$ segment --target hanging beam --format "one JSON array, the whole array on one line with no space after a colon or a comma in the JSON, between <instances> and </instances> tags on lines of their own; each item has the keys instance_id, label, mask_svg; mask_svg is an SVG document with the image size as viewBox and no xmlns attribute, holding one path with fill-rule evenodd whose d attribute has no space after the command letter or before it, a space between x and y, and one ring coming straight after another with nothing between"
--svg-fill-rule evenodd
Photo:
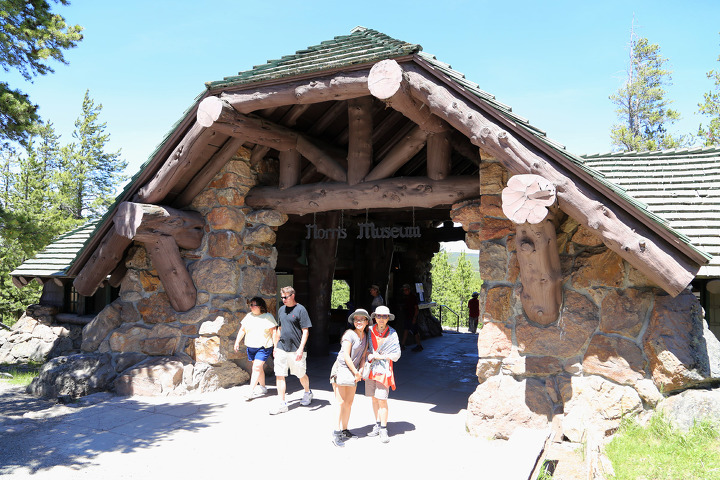
<instances>
[{"instance_id":1,"label":"hanging beam","mask_svg":"<svg viewBox=\"0 0 720 480\"><path fill-rule=\"evenodd\" d=\"M479 183L476 176L453 177L440 181L435 181L425 177L410 177L392 178L371 182L366 181L351 187L344 183L327 183L300 185L283 190L272 187L258 187L251 189L246 198L246 205L253 207L272 208L287 214L303 214L335 210L353 210L365 208L408 208L412 207L431 208L440 205L449 205L465 199L473 198L479 196Z\"/></svg>"},{"instance_id":2,"label":"hanging beam","mask_svg":"<svg viewBox=\"0 0 720 480\"><path fill-rule=\"evenodd\" d=\"M444 180L450 173L451 168L452 146L450 140L450 133L446 131L444 132L429 134L427 141L427 160L426 164L428 177L434 180Z\"/></svg>"}]
</instances>

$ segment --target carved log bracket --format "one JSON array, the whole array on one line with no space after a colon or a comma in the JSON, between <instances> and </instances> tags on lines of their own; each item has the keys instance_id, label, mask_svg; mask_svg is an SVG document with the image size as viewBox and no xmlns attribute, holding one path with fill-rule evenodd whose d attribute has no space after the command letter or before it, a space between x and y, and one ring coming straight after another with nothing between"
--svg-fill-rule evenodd
<instances>
[{"instance_id":1,"label":"carved log bracket","mask_svg":"<svg viewBox=\"0 0 720 480\"><path fill-rule=\"evenodd\" d=\"M554 223L547 208L556 203L555 188L551 182L538 175L527 174L512 176L502 194L502 208L504 213L516 226L516 237L517 253L522 287L521 300L524 309L529 319L542 325L549 325L557 319L562 301L562 277Z\"/></svg>"},{"instance_id":2,"label":"carved log bracket","mask_svg":"<svg viewBox=\"0 0 720 480\"><path fill-rule=\"evenodd\" d=\"M197 292L180 253L180 248L194 249L200 246L204 232L205 221L200 213L179 210L157 205L123 202L119 206L113 219L114 227L106 235L96 252L77 277L74 283L76 290L82 295L91 296L107 277L112 273L111 280L112 284L119 284L118 276L126 271L120 266L125 249L134 241L143 242L168 296L171 306L178 312L187 311L195 306Z\"/></svg>"}]
</instances>

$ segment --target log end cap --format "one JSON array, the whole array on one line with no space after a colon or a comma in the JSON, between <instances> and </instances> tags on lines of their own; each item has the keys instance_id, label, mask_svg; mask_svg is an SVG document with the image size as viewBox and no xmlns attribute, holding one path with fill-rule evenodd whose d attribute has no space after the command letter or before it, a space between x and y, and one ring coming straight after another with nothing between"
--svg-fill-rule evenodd
<instances>
[{"instance_id":1,"label":"log end cap","mask_svg":"<svg viewBox=\"0 0 720 480\"><path fill-rule=\"evenodd\" d=\"M373 96L381 100L385 100L393 96L399 90L403 76L403 71L400 65L394 60L383 60L375 64L371 69L368 76L368 88Z\"/></svg>"},{"instance_id":2,"label":"log end cap","mask_svg":"<svg viewBox=\"0 0 720 480\"><path fill-rule=\"evenodd\" d=\"M210 127L219 118L223 108L223 102L217 96L211 96L202 100L198 106L197 119L198 124L204 127Z\"/></svg>"}]
</instances>

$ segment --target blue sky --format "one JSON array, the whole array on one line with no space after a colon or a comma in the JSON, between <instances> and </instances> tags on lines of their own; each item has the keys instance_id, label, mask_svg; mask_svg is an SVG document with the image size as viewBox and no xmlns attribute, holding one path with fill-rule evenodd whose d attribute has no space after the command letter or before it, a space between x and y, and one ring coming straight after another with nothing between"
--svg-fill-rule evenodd
<instances>
[{"instance_id":1,"label":"blue sky","mask_svg":"<svg viewBox=\"0 0 720 480\"><path fill-rule=\"evenodd\" d=\"M422 45L424 50L457 69L576 154L610 151L609 131L617 116L608 97L621 86L627 65L630 30L634 18L636 33L659 45L673 72L673 84L667 92L684 119L671 128L675 133L694 133L703 119L695 113L703 94L713 87L705 72L720 68L720 1L674 1L468 1L456 0L403 2L281 1L266 2L217 0L212 2L154 0L111 2L92 0L73 0L69 7L52 7L72 24L83 25L85 38L78 47L65 53L70 65L56 65L55 73L24 84L15 74L5 74L12 86L23 89L39 107L42 117L53 122L63 141L68 143L86 88L95 102L103 105L101 120L106 121L112 150L122 149L123 158L129 162L128 175L134 173L204 88L204 82L216 80L351 31L357 25L375 29L398 39Z\"/></svg>"}]
</instances>

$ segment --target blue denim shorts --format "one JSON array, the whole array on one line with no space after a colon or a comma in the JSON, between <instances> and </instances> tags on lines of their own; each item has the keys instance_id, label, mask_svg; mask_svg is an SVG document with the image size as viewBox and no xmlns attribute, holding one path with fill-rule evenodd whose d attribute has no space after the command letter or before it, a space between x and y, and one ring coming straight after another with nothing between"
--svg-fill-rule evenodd
<instances>
[{"instance_id":1,"label":"blue denim shorts","mask_svg":"<svg viewBox=\"0 0 720 480\"><path fill-rule=\"evenodd\" d=\"M247 357L250 362L257 360L266 361L271 355L272 357L273 347L265 348L266 347L255 348L247 347Z\"/></svg>"}]
</instances>

